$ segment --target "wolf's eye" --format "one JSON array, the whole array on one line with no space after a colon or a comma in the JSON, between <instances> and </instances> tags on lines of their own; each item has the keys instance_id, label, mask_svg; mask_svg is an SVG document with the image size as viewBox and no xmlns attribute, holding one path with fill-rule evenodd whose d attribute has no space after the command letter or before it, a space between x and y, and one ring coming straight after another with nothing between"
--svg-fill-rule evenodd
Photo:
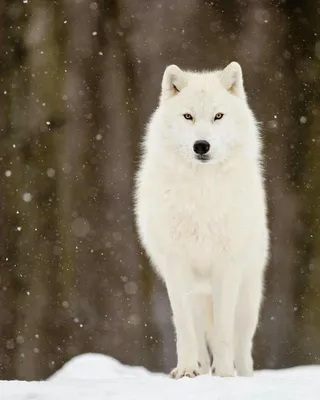
<instances>
[{"instance_id":1,"label":"wolf's eye","mask_svg":"<svg viewBox=\"0 0 320 400\"><path fill-rule=\"evenodd\" d=\"M193 120L193 118L191 114L187 113L182 115L184 116L184 118L188 120Z\"/></svg>"},{"instance_id":2,"label":"wolf's eye","mask_svg":"<svg viewBox=\"0 0 320 400\"><path fill-rule=\"evenodd\" d=\"M218 120L223 119L221 118L225 115L221 113L217 113L214 118L214 120Z\"/></svg>"}]
</instances>

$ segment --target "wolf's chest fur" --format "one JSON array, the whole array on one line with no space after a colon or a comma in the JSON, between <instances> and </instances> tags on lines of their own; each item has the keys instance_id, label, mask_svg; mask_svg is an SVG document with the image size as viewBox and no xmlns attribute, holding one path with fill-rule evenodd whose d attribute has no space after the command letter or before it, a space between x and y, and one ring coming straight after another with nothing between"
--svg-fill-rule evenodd
<instances>
[{"instance_id":1,"label":"wolf's chest fur","mask_svg":"<svg viewBox=\"0 0 320 400\"><path fill-rule=\"evenodd\" d=\"M155 245L161 247L164 252L177 255L182 252L195 262L211 260L222 252L228 251L236 237L243 231L248 219L248 202L250 202L245 190L246 182L239 182L239 177L225 181L222 177L209 176L205 177L197 175L190 177L186 176L184 179L168 175L156 180L150 180L145 190L148 191L147 201L144 206L145 237L152 237Z\"/></svg>"}]
</instances>

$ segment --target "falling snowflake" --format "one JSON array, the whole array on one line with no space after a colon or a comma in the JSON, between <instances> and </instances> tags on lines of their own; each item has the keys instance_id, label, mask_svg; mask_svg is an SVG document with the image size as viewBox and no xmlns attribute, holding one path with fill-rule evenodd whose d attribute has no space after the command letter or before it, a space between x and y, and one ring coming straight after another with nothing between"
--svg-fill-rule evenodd
<instances>
[{"instance_id":1,"label":"falling snowflake","mask_svg":"<svg viewBox=\"0 0 320 400\"><path fill-rule=\"evenodd\" d=\"M300 118L300 122L301 124L305 124L307 122L307 118L305 116L301 116Z\"/></svg>"},{"instance_id":2,"label":"falling snowflake","mask_svg":"<svg viewBox=\"0 0 320 400\"><path fill-rule=\"evenodd\" d=\"M26 202L30 202L32 199L32 195L29 193L24 193L23 196L23 200Z\"/></svg>"},{"instance_id":3,"label":"falling snowflake","mask_svg":"<svg viewBox=\"0 0 320 400\"><path fill-rule=\"evenodd\" d=\"M89 223L85 218L79 217L72 222L71 228L73 233L76 237L85 237L90 231L90 227Z\"/></svg>"},{"instance_id":4,"label":"falling snowflake","mask_svg":"<svg viewBox=\"0 0 320 400\"><path fill-rule=\"evenodd\" d=\"M53 178L55 175L55 170L52 168L48 168L47 171L47 176L51 178Z\"/></svg>"}]
</instances>

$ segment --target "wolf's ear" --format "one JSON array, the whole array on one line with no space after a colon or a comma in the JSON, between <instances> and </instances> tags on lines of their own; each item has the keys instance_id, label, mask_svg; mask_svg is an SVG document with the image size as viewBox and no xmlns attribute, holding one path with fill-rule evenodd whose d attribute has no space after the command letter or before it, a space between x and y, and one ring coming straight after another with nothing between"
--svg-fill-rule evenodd
<instances>
[{"instance_id":1,"label":"wolf's ear","mask_svg":"<svg viewBox=\"0 0 320 400\"><path fill-rule=\"evenodd\" d=\"M221 82L226 89L231 93L241 98L245 99L246 97L243 83L242 70L240 65L236 62L231 62L225 69L221 71Z\"/></svg>"},{"instance_id":2,"label":"wolf's ear","mask_svg":"<svg viewBox=\"0 0 320 400\"><path fill-rule=\"evenodd\" d=\"M187 84L186 76L185 72L175 65L171 65L166 68L163 77L162 82L162 86L161 99L167 99L174 96L182 90Z\"/></svg>"}]
</instances>

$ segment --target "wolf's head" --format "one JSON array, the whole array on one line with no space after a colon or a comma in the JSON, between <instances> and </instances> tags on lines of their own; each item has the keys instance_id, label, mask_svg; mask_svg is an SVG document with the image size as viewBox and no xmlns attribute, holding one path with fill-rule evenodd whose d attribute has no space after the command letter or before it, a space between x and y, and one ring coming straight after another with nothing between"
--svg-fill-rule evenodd
<instances>
[{"instance_id":1,"label":"wolf's head","mask_svg":"<svg viewBox=\"0 0 320 400\"><path fill-rule=\"evenodd\" d=\"M163 75L161 96L159 106L151 122L155 128L153 143L159 150L182 156L186 160L196 163L221 163L238 154L254 157L259 156L259 139L256 121L247 103L243 83L241 66L237 63L233 62L223 70L211 72L195 72L183 71L175 65L168 66Z\"/></svg>"}]
</instances>

